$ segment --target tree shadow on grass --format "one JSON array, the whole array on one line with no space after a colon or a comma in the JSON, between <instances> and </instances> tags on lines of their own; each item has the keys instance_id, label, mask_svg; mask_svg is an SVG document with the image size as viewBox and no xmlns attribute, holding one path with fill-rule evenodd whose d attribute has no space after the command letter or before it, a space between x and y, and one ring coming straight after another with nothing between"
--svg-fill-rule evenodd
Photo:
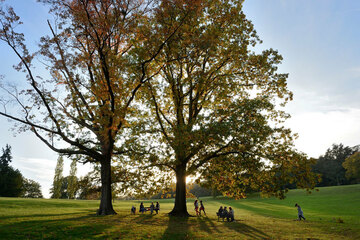
<instances>
[{"instance_id":1,"label":"tree shadow on grass","mask_svg":"<svg viewBox=\"0 0 360 240\"><path fill-rule=\"evenodd\" d=\"M177 239L187 239L192 236L189 236L189 229L190 225L189 221L189 217L177 217L169 215L168 216L169 219L167 228L164 233L161 239L165 240L172 239L176 240Z\"/></svg>"},{"instance_id":2,"label":"tree shadow on grass","mask_svg":"<svg viewBox=\"0 0 360 240\"><path fill-rule=\"evenodd\" d=\"M32 220L0 225L0 233L1 231L0 239L81 239L100 238L107 235L105 233L107 228L111 227L111 224L107 224L106 219L100 216L96 216L95 214L89 214L84 216L71 218L48 220Z\"/></svg>"},{"instance_id":3,"label":"tree shadow on grass","mask_svg":"<svg viewBox=\"0 0 360 240\"><path fill-rule=\"evenodd\" d=\"M81 214L82 215L87 214L91 215L95 215L95 211L91 210L92 211L83 211L67 213L63 213L55 214L57 213L51 214L34 214L18 215L4 216L0 216L1 220L11 219L16 218L20 219L33 218L50 217L55 217L77 215Z\"/></svg>"},{"instance_id":4,"label":"tree shadow on grass","mask_svg":"<svg viewBox=\"0 0 360 240\"><path fill-rule=\"evenodd\" d=\"M153 223L152 219L157 215L149 214L144 214L146 213L142 214L135 215L136 217L131 220L133 223L147 225L154 225L151 223ZM130 214L129 217L131 216Z\"/></svg>"},{"instance_id":5,"label":"tree shadow on grass","mask_svg":"<svg viewBox=\"0 0 360 240\"><path fill-rule=\"evenodd\" d=\"M213 233L213 230L217 232L217 233L221 233L221 231L219 230L211 219L207 217L200 217L197 219L199 224L199 229L206 232L211 233Z\"/></svg>"},{"instance_id":6,"label":"tree shadow on grass","mask_svg":"<svg viewBox=\"0 0 360 240\"><path fill-rule=\"evenodd\" d=\"M168 225L161 239L165 240L166 239L192 239L197 237L193 234L196 233L197 229L201 232L205 232L211 234L215 232L218 234L221 232L214 223L213 220L207 217L196 217L192 216L188 217L177 217L168 215Z\"/></svg>"},{"instance_id":7,"label":"tree shadow on grass","mask_svg":"<svg viewBox=\"0 0 360 240\"><path fill-rule=\"evenodd\" d=\"M237 220L238 221L230 222L224 222L223 226L235 231L242 235L244 235L251 238L252 239L270 239L270 238L267 234L256 228L250 226L246 224L242 223Z\"/></svg>"}]
</instances>

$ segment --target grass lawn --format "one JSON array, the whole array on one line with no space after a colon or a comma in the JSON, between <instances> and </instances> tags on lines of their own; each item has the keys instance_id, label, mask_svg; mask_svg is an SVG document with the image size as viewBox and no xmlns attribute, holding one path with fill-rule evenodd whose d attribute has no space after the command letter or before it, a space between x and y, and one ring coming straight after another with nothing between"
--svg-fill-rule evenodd
<instances>
[{"instance_id":1,"label":"grass lawn","mask_svg":"<svg viewBox=\"0 0 360 240\"><path fill-rule=\"evenodd\" d=\"M133 204L139 209L140 201L115 201L114 207L118 214L113 216L96 216L95 213L100 201L31 199L11 198L0 198L0 239L360 239L360 185L320 188L320 191L309 195L302 190L291 190L284 201L272 198L262 199L256 193L243 200L235 200L224 198L202 198L208 216L183 218L170 217L166 214L172 209L174 200L170 199L160 200L161 210L159 215L142 214L130 215L130 209ZM234 207L236 222L226 222L218 221L215 213L220 205ZM296 202L301 206L307 221L294 221L297 216L297 210L294 206ZM193 199L188 199L188 209L190 214L195 214L193 208ZM151 201L144 201L144 206L149 206ZM339 222L339 217L343 222Z\"/></svg>"}]
</instances>

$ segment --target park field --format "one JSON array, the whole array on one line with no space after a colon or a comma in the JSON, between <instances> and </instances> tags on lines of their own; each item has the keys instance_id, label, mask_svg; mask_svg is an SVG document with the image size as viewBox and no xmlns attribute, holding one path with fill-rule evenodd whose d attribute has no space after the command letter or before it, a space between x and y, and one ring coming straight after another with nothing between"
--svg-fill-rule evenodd
<instances>
[{"instance_id":1,"label":"park field","mask_svg":"<svg viewBox=\"0 0 360 240\"><path fill-rule=\"evenodd\" d=\"M309 195L303 190L291 190L284 201L273 198L260 198L258 194L254 194L243 200L234 200L222 197L212 198L202 198L208 216L183 218L170 217L166 214L172 209L174 200L170 199L159 200L161 207L160 215L142 214L130 215L130 209L133 204L138 210L140 201L115 201L114 207L118 214L111 216L95 216L99 201L40 199L0 198L0 239L360 239L360 184L345 186L319 188L320 192L315 192ZM226 222L218 221L215 213L220 205L234 207L236 222ZM294 221L297 217L297 209L293 206L300 203L307 221ZM188 207L189 213L194 215L193 204L193 199L188 199ZM144 201L144 206L149 206L151 201Z\"/></svg>"}]
</instances>

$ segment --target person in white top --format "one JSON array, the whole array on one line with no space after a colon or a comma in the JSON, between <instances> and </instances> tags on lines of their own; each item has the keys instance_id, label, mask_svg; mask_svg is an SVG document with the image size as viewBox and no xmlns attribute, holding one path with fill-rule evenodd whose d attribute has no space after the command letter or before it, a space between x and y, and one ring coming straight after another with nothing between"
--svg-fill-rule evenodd
<instances>
[{"instance_id":1,"label":"person in white top","mask_svg":"<svg viewBox=\"0 0 360 240\"><path fill-rule=\"evenodd\" d=\"M230 206L229 209L229 213L228 211L227 221L231 221L230 222L234 221L234 211Z\"/></svg>"}]
</instances>

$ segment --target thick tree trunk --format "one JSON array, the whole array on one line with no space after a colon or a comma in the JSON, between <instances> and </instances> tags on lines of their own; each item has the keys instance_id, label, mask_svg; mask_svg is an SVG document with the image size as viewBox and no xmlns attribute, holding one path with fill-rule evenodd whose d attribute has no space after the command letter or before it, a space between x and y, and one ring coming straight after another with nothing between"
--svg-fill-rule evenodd
<instances>
[{"instance_id":1,"label":"thick tree trunk","mask_svg":"<svg viewBox=\"0 0 360 240\"><path fill-rule=\"evenodd\" d=\"M98 215L112 215L117 213L113 210L112 202L111 179L111 163L110 159L106 159L106 160L101 161L101 199L100 206L97 212Z\"/></svg>"},{"instance_id":2,"label":"thick tree trunk","mask_svg":"<svg viewBox=\"0 0 360 240\"><path fill-rule=\"evenodd\" d=\"M176 189L175 204L173 209L169 214L173 216L177 216L186 217L190 216L187 211L186 200L186 165L182 165L177 167L176 172L176 181L177 179L176 185Z\"/></svg>"}]
</instances>

